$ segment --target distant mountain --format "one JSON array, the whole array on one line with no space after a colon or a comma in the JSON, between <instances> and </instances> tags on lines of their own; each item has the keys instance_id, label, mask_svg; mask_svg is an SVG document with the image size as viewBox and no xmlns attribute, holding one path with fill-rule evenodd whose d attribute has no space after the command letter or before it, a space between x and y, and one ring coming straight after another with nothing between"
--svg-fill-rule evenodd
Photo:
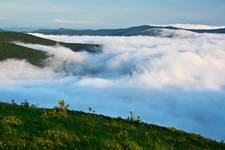
<instances>
[{"instance_id":1,"label":"distant mountain","mask_svg":"<svg viewBox=\"0 0 225 150\"><path fill-rule=\"evenodd\" d=\"M225 28L221 29L214 29L210 30L202 29L184 29L171 26L161 27L163 26L156 26L142 25L144 26L139 26L127 28L115 29L108 29L92 30L90 29L86 30L82 30L64 29L65 28L58 29L52 30L54 29L42 29L33 31L33 33L38 33L56 35L80 35L99 36L130 36L143 35L156 36L159 34L159 30L162 29L181 30L185 30L200 33L219 33L224 34L225 32Z\"/></svg>"},{"instance_id":2,"label":"distant mountain","mask_svg":"<svg viewBox=\"0 0 225 150\"><path fill-rule=\"evenodd\" d=\"M222 29L210 29L212 30L206 29L191 29L193 30L189 29L189 31L200 33L214 33L225 34L225 28L220 28ZM188 30L188 29L187 28L187 30Z\"/></svg>"}]
</instances>

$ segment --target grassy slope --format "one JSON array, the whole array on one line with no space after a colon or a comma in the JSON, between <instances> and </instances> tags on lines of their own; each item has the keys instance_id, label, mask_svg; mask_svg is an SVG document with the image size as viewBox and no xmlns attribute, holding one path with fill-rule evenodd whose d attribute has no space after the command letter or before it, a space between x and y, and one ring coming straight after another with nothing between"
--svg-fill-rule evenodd
<instances>
[{"instance_id":1,"label":"grassy slope","mask_svg":"<svg viewBox=\"0 0 225 150\"><path fill-rule=\"evenodd\" d=\"M44 59L48 57L47 54L41 51L28 48L11 43L10 42L14 41L18 41L26 43L37 44L39 44L49 46L54 46L58 44L71 49L75 51L82 51L84 50L90 52L97 52L102 47L99 45L88 44L68 43L58 42L51 40L46 39L18 32L0 32L0 60L4 60L9 58L24 59L33 64L39 66L41 66Z\"/></svg>"},{"instance_id":2,"label":"grassy slope","mask_svg":"<svg viewBox=\"0 0 225 150\"><path fill-rule=\"evenodd\" d=\"M83 150L94 149L99 150L104 149L113 149L117 150L122 149L139 150L144 149L148 150L155 149L188 149L186 150L195 149L212 149L219 150L225 149L225 144L206 139L198 135L185 133L185 132L176 130L172 128L166 128L142 123L132 122L120 119L116 119L103 116L74 111L69 111L70 118L67 119L58 117L43 117L44 111L53 112L53 110L38 109L27 107L9 104L0 103L0 149L49 149L79 149ZM14 116L12 120L11 118L6 116ZM59 113L58 111L53 113Z\"/></svg>"},{"instance_id":3,"label":"grassy slope","mask_svg":"<svg viewBox=\"0 0 225 150\"><path fill-rule=\"evenodd\" d=\"M39 44L49 46L55 46L57 44L64 46L68 48L70 48L75 51L79 51L86 50L90 52L95 52L96 48L98 49L100 46L101 45L92 44L88 44L70 43L58 42L51 40L42 38L27 34L19 32L0 32L0 41L5 42L14 41L18 41L26 43L37 44Z\"/></svg>"},{"instance_id":4,"label":"grassy slope","mask_svg":"<svg viewBox=\"0 0 225 150\"><path fill-rule=\"evenodd\" d=\"M14 44L5 42L0 42L0 60L4 60L12 58L19 59L25 59L29 62L34 65L41 66L43 66L43 60L47 58L47 54L44 52L36 50L29 48L28 48Z\"/></svg>"}]
</instances>

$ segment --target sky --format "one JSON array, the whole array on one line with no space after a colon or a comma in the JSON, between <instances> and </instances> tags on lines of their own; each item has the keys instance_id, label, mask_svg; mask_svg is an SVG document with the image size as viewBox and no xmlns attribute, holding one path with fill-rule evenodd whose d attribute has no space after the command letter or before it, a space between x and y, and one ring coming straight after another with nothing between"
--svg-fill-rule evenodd
<instances>
[{"instance_id":1,"label":"sky","mask_svg":"<svg viewBox=\"0 0 225 150\"><path fill-rule=\"evenodd\" d=\"M219 0L171 0L167 1L163 0L62 0L40 0L36 1L24 0L0 0L0 28L13 28L11 27L20 28L72 28L76 29L95 28L113 28L124 27L147 24L155 24L160 25L181 23L182 24L194 24L217 25L225 25L225 0Z\"/></svg>"}]
</instances>

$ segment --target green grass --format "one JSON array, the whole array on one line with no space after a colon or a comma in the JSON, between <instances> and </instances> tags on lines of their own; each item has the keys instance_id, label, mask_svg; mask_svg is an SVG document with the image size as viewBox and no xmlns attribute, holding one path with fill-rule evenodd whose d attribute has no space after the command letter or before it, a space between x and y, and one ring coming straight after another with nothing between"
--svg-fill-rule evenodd
<instances>
[{"instance_id":1,"label":"green grass","mask_svg":"<svg viewBox=\"0 0 225 150\"><path fill-rule=\"evenodd\" d=\"M81 51L85 50L89 52L94 52L94 53L101 48L101 45L93 44L89 44L71 43L59 42L47 39L42 38L27 34L19 32L0 32L0 42L5 42L18 41L26 43L37 44L49 46L56 46L54 45L58 44L65 47L69 48L75 51Z\"/></svg>"},{"instance_id":2,"label":"green grass","mask_svg":"<svg viewBox=\"0 0 225 150\"><path fill-rule=\"evenodd\" d=\"M0 60L13 59L24 59L34 65L38 66L42 66L44 65L43 61L48 57L47 53L33 49L25 47L10 43L4 42L0 42Z\"/></svg>"},{"instance_id":3,"label":"green grass","mask_svg":"<svg viewBox=\"0 0 225 150\"><path fill-rule=\"evenodd\" d=\"M148 124L125 120L118 118L112 118L100 115L93 114L75 111L67 111L67 109L39 109L26 106L19 106L15 104L10 104L0 103L0 149L25 149L29 150L36 149L46 150L57 149L68 149L75 150L73 149L88 150L105 150L109 149L114 150L142 150L140 149L149 150L171 150L175 149L182 150L199 150L210 149L220 150L225 149L225 144L201 137L200 135L191 134L171 128L167 128Z\"/></svg>"},{"instance_id":4,"label":"green grass","mask_svg":"<svg viewBox=\"0 0 225 150\"><path fill-rule=\"evenodd\" d=\"M100 49L101 51L101 45L89 44L69 43L59 42L42 38L27 34L19 32L0 32L0 61L3 60L12 58L19 59L24 59L31 63L31 64L39 66L43 66L43 60L44 60L48 57L47 53L44 52L39 50L28 48L14 44L13 42L17 41L25 43L36 44L51 46L60 45L71 49L74 51L87 51L93 53L99 52Z\"/></svg>"}]
</instances>

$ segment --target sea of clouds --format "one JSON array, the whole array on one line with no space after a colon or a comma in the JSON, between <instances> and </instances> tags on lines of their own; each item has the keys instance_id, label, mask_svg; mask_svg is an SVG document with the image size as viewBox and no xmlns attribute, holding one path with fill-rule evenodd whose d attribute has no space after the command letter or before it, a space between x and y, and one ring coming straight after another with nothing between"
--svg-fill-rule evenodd
<instances>
[{"instance_id":1,"label":"sea of clouds","mask_svg":"<svg viewBox=\"0 0 225 150\"><path fill-rule=\"evenodd\" d=\"M163 30L158 37L142 36L121 37L99 36L58 36L52 35L32 34L41 37L66 42L86 43L103 44L103 53L91 54L87 52L74 52L67 48L57 45L52 47L40 45L15 42L20 45L45 51L52 56L46 60L46 67L42 68L36 67L23 60L18 60L10 59L0 63L0 91L1 99L9 100L14 99L19 102L25 99L42 107L53 107L57 104L58 99L65 99L72 109L87 111L87 107L92 107L99 113L116 117L118 116L127 117L129 112L132 111L146 122L167 126L173 126L179 129L201 134L205 136L217 139L225 139L225 133L223 132L225 121L225 35L221 34L201 34L185 31Z\"/></svg>"},{"instance_id":2,"label":"sea of clouds","mask_svg":"<svg viewBox=\"0 0 225 150\"><path fill-rule=\"evenodd\" d=\"M169 25L171 26L178 27L176 28L189 29L201 29L205 30L220 29L225 28L225 26L212 26L208 25L196 24L172 24L174 25Z\"/></svg>"}]
</instances>

